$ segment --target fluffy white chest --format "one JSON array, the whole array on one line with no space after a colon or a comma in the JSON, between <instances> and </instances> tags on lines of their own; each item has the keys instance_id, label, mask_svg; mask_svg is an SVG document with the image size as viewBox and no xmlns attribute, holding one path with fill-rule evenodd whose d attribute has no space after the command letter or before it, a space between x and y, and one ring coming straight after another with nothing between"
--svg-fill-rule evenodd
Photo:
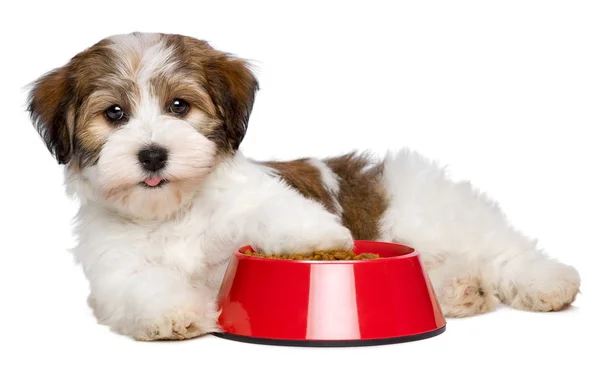
<instances>
[{"instance_id":1,"label":"fluffy white chest","mask_svg":"<svg viewBox=\"0 0 600 385\"><path fill-rule=\"evenodd\" d=\"M153 230L149 230L146 234L145 244L143 246L148 263L155 263L177 269L191 276L199 274L208 260L208 250L203 246L207 244L208 232L206 224L199 221L188 220L183 222L162 224Z\"/></svg>"},{"instance_id":2,"label":"fluffy white chest","mask_svg":"<svg viewBox=\"0 0 600 385\"><path fill-rule=\"evenodd\" d=\"M225 227L210 218L218 218L215 213L196 208L171 221L159 223L140 223L124 221L97 208L86 210L84 222L79 225L79 242L74 252L77 261L81 263L85 270L92 275L99 271L130 265L130 271L134 272L153 266L162 266L176 271L192 280L204 280L210 278L215 267L220 267L228 261L232 253L242 240L240 236L231 232ZM216 277L208 281L220 279ZM93 215L89 211L96 211Z\"/></svg>"}]
</instances>

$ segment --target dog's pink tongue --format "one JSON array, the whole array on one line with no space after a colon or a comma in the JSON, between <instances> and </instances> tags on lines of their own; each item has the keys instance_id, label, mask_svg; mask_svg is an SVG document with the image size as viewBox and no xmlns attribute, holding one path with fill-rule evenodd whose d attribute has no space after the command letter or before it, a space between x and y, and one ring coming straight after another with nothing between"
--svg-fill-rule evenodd
<instances>
[{"instance_id":1,"label":"dog's pink tongue","mask_svg":"<svg viewBox=\"0 0 600 385\"><path fill-rule=\"evenodd\" d=\"M150 178L146 178L144 181L148 186L153 187L157 186L162 180L162 178L158 177L148 177Z\"/></svg>"}]
</instances>

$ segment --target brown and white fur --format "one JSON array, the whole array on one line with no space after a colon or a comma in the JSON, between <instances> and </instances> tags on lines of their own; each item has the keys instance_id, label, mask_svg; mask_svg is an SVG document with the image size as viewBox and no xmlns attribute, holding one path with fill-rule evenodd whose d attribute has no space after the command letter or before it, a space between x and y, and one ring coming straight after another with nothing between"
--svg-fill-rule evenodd
<instances>
[{"instance_id":1,"label":"brown and white fur","mask_svg":"<svg viewBox=\"0 0 600 385\"><path fill-rule=\"evenodd\" d=\"M259 83L244 61L211 48L206 42L178 35L134 33L106 38L72 58L66 65L44 75L32 85L28 107L33 122L56 160L65 166L66 191L80 201L75 230L79 241L73 252L90 284L89 303L99 322L117 332L143 340L189 338L217 330L215 297L231 253L246 243L269 253L308 252L315 249L351 248L353 239L368 239L406 243L416 248L421 254L446 316L462 317L491 311L499 300L516 308L537 311L560 310L575 300L581 282L577 270L547 257L534 243L509 225L497 205L467 184L450 182L441 168L408 149L391 152L382 160L357 153L326 159L303 159L287 162L259 162L245 157L238 148L244 137Z\"/></svg>"}]
</instances>

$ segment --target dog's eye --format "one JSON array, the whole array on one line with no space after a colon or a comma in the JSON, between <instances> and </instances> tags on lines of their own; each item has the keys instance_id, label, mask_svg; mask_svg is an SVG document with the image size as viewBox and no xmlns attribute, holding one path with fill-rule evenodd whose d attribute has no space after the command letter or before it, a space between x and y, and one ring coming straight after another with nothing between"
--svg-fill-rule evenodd
<instances>
[{"instance_id":1,"label":"dog's eye","mask_svg":"<svg viewBox=\"0 0 600 385\"><path fill-rule=\"evenodd\" d=\"M110 121L115 122L119 121L124 118L125 115L123 110L120 106L116 105L114 105L105 110L105 114L106 118Z\"/></svg>"},{"instance_id":2,"label":"dog's eye","mask_svg":"<svg viewBox=\"0 0 600 385\"><path fill-rule=\"evenodd\" d=\"M174 99L171 103L171 104L169 108L170 112L177 115L185 115L189 110L189 105L185 100L179 99Z\"/></svg>"}]
</instances>

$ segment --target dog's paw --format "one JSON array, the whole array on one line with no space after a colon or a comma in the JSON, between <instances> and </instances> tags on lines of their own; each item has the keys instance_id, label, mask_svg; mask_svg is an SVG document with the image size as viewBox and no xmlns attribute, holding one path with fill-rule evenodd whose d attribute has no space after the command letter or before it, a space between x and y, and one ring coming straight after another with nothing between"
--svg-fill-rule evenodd
<instances>
[{"instance_id":1,"label":"dog's paw","mask_svg":"<svg viewBox=\"0 0 600 385\"><path fill-rule=\"evenodd\" d=\"M325 225L321 225L314 229L314 231L309 234L305 233L303 238L298 239L298 243L297 247L300 253L310 253L316 250L332 250L336 249L349 250L354 247L354 242L353 237L349 229L337 223L330 222Z\"/></svg>"},{"instance_id":2,"label":"dog's paw","mask_svg":"<svg viewBox=\"0 0 600 385\"><path fill-rule=\"evenodd\" d=\"M456 277L448 281L441 289L439 295L442 309L445 316L457 318L467 317L485 313L493 310L496 306L498 301L493 292L493 288L479 277L475 275L466 275L464 276Z\"/></svg>"},{"instance_id":3,"label":"dog's paw","mask_svg":"<svg viewBox=\"0 0 600 385\"><path fill-rule=\"evenodd\" d=\"M213 332L218 331L217 321L218 313L212 310L204 313L198 313L197 311L186 309L174 309L155 319L143 322L132 334L133 339L144 341L167 340L182 340L196 337Z\"/></svg>"},{"instance_id":4,"label":"dog's paw","mask_svg":"<svg viewBox=\"0 0 600 385\"><path fill-rule=\"evenodd\" d=\"M565 265L552 261L546 261L545 266L540 266L536 274L532 276L527 280L521 280L517 286L513 288L512 295L504 301L513 307L522 310L543 312L556 311L562 310L574 302L580 290L580 277L577 271L573 267Z\"/></svg>"},{"instance_id":5,"label":"dog's paw","mask_svg":"<svg viewBox=\"0 0 600 385\"><path fill-rule=\"evenodd\" d=\"M337 249L350 250L354 247L354 241L350 230L335 221L326 221L324 222L315 222L314 225L293 229L293 233L273 237L257 245L259 251L266 254L309 254L317 250L324 250L324 251Z\"/></svg>"}]
</instances>

